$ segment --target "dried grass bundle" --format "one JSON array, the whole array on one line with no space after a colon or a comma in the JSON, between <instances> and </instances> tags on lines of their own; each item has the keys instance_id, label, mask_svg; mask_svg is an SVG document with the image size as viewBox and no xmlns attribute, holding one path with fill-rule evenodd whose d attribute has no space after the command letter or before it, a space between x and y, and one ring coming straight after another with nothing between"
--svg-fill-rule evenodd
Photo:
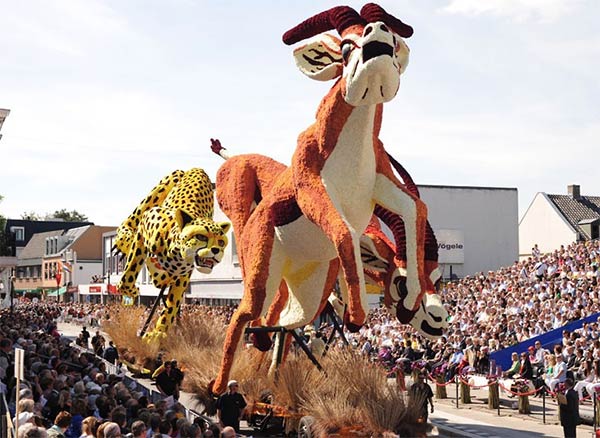
<instances>
[{"instance_id":1,"label":"dried grass bundle","mask_svg":"<svg viewBox=\"0 0 600 438\"><path fill-rule=\"evenodd\" d=\"M304 401L309 395L310 389L321 385L322 381L325 377L306 356L302 353L291 352L288 356L286 361L278 370L276 382L274 386L274 400L278 405L286 406L289 410L297 412L299 411Z\"/></svg>"},{"instance_id":2,"label":"dried grass bundle","mask_svg":"<svg viewBox=\"0 0 600 438\"><path fill-rule=\"evenodd\" d=\"M357 427L369 435L380 436L387 431L396 431L411 429L411 424L415 424L420 410L409 407L404 395L395 385L389 384L385 371L379 366L370 362L363 356L351 350L332 351L323 362L326 375L309 393L302 404L302 410L305 414L315 417L320 436L329 436L334 433L346 430L350 427ZM410 406L416 406L415 401L410 401Z\"/></svg>"},{"instance_id":3,"label":"dried grass bundle","mask_svg":"<svg viewBox=\"0 0 600 438\"><path fill-rule=\"evenodd\" d=\"M159 352L160 346L155 344L146 344L137 334L141 326L145 320L145 308L136 306L125 307L121 306L112 306L110 313L110 319L103 322L103 329L119 349L122 356L128 361L139 366L146 366L148 358L155 358Z\"/></svg>"},{"instance_id":4,"label":"dried grass bundle","mask_svg":"<svg viewBox=\"0 0 600 438\"><path fill-rule=\"evenodd\" d=\"M258 401L265 401L268 395L272 394L273 382L268 376L268 369L271 358L271 352L265 353L252 348L245 348L239 351L232 368L231 376L239 382L240 386L240 390L244 395L248 403L252 403Z\"/></svg>"},{"instance_id":5,"label":"dried grass bundle","mask_svg":"<svg viewBox=\"0 0 600 438\"><path fill-rule=\"evenodd\" d=\"M207 314L189 313L183 312L168 333L166 346L171 350L175 349L179 350L193 348L197 348L211 350L215 348L221 350L225 337L225 327L223 323L219 318Z\"/></svg>"},{"instance_id":6,"label":"dried grass bundle","mask_svg":"<svg viewBox=\"0 0 600 438\"><path fill-rule=\"evenodd\" d=\"M316 436L326 437L356 429L369 436L383 436L386 432L393 431L404 436L415 436L421 400L406 400L405 396L395 385L389 384L385 371L379 366L370 362L363 356L351 350L331 350L321 362L325 372L320 372L302 352L289 354L286 363L279 369L275 380L267 376L273 354L260 352L252 348L240 348L230 376L239 382L241 390L249 404L264 401L270 396L273 403L296 415L288 418L286 429L295 428L301 415L310 415L316 419L315 430ZM214 396L208 392L208 387L219 371L225 330L221 319L206 314L185 313L171 329L162 345L169 358L176 358L185 370L186 375L183 390L196 394L196 401L204 406L209 414L214 412ZM134 307L120 309L111 315L111 319L106 325L106 331L118 346L125 346L139 357L157 356L158 347L147 344L135 335L143 321L143 309Z\"/></svg>"}]
</instances>

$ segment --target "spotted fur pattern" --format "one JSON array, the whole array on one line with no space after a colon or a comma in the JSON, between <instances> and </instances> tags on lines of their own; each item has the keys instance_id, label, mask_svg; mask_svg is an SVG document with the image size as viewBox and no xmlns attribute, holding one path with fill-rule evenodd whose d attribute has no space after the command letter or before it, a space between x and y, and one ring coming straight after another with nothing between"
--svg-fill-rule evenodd
<instances>
[{"instance_id":1,"label":"spotted fur pattern","mask_svg":"<svg viewBox=\"0 0 600 438\"><path fill-rule=\"evenodd\" d=\"M203 169L195 168L186 172L178 170L163 178L118 229L115 247L127 256L127 262L118 287L121 295L135 299L139 296L139 289L135 283L144 263L146 263L154 285L158 288L169 288L164 307L153 330L145 335L148 340L165 334L174 321L189 283L194 267L203 273L210 273L215 264L221 261L228 241L226 235L230 227L228 222L217 223L213 221L214 204L213 185Z\"/></svg>"}]
</instances>

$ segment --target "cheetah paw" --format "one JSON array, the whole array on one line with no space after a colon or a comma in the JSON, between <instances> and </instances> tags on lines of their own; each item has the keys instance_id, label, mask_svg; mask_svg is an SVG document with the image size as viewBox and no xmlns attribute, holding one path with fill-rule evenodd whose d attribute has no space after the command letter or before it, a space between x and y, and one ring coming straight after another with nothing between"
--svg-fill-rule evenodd
<instances>
[{"instance_id":1,"label":"cheetah paw","mask_svg":"<svg viewBox=\"0 0 600 438\"><path fill-rule=\"evenodd\" d=\"M161 331L158 331L155 329L144 334L142 338L144 342L149 343L147 344L159 343L163 340L166 339L166 333Z\"/></svg>"}]
</instances>

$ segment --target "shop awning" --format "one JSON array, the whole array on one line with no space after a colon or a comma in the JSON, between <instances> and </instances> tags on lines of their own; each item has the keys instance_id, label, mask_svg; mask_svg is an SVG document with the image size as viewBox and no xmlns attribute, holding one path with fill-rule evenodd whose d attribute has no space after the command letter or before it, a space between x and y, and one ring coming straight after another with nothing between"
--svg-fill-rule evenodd
<instances>
[{"instance_id":1,"label":"shop awning","mask_svg":"<svg viewBox=\"0 0 600 438\"><path fill-rule=\"evenodd\" d=\"M49 297L55 297L61 295L62 295L67 292L67 287L63 286L57 290L50 292L46 295Z\"/></svg>"}]
</instances>

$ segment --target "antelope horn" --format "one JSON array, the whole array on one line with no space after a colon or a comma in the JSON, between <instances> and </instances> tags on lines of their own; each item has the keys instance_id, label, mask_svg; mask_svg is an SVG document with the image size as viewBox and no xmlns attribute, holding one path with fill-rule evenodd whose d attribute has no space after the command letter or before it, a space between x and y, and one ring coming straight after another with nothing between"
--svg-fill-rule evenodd
<instances>
[{"instance_id":1,"label":"antelope horn","mask_svg":"<svg viewBox=\"0 0 600 438\"><path fill-rule=\"evenodd\" d=\"M419 199L421 197L417 186L410 175L403 166L388 153L387 155L392 165L402 179L408 191ZM427 221L425 239L425 256L426 260L434 261L438 261L438 253L437 240L429 221ZM381 207L376 206L375 213L382 220L393 230L390 224L392 220L388 218L389 215L386 210ZM399 238L405 238L403 229L402 232L398 237L394 231L394 236L397 242Z\"/></svg>"},{"instance_id":2,"label":"antelope horn","mask_svg":"<svg viewBox=\"0 0 600 438\"><path fill-rule=\"evenodd\" d=\"M389 158L391 163L394 168L398 173L402 179L407 188L410 193L419 198L420 198L420 194L417 186L410 175L402 165L394 159L394 157L387 153L388 158Z\"/></svg>"},{"instance_id":3,"label":"antelope horn","mask_svg":"<svg viewBox=\"0 0 600 438\"><path fill-rule=\"evenodd\" d=\"M403 38L408 38L412 36L413 32L413 28L395 17L387 13L383 8L376 4L372 3L367 3L361 10L360 15L369 23L381 21L387 25L395 32Z\"/></svg>"},{"instance_id":4,"label":"antelope horn","mask_svg":"<svg viewBox=\"0 0 600 438\"><path fill-rule=\"evenodd\" d=\"M335 28L341 36L343 31L353 25L363 25L367 23L355 10L347 6L338 6L318 14L306 20L284 33L282 38L285 45L290 45L324 32Z\"/></svg>"}]
</instances>

